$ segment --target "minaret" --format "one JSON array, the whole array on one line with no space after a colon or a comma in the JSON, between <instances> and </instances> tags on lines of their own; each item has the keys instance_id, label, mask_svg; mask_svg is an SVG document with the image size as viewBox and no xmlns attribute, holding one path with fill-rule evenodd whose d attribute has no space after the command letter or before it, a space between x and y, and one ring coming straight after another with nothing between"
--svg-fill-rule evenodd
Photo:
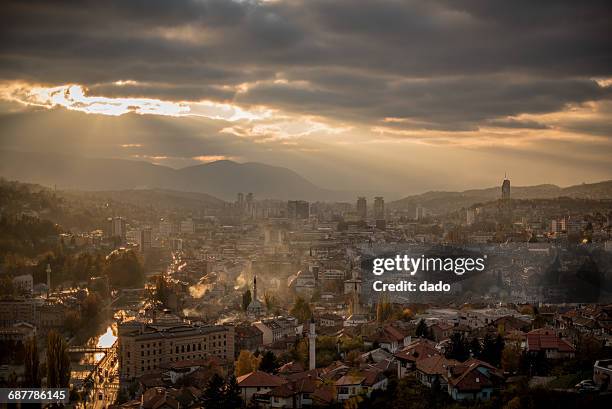
<instances>
[{"instance_id":1,"label":"minaret","mask_svg":"<svg viewBox=\"0 0 612 409\"><path fill-rule=\"evenodd\" d=\"M252 298L253 300L257 300L257 290L256 275L254 275L253 284L253 294Z\"/></svg>"},{"instance_id":2,"label":"minaret","mask_svg":"<svg viewBox=\"0 0 612 409\"><path fill-rule=\"evenodd\" d=\"M355 316L361 314L360 301L360 296L359 296L361 289L361 280L356 269L353 269L352 274L352 278L354 285L352 297L352 314Z\"/></svg>"},{"instance_id":3,"label":"minaret","mask_svg":"<svg viewBox=\"0 0 612 409\"><path fill-rule=\"evenodd\" d=\"M51 269L50 264L47 264L46 270L47 276L47 288L48 286L47 294L47 298L48 300L49 296L51 288Z\"/></svg>"},{"instance_id":4,"label":"minaret","mask_svg":"<svg viewBox=\"0 0 612 409\"><path fill-rule=\"evenodd\" d=\"M314 317L311 317L311 321L310 321L308 338L309 340L309 370L312 370L316 368L316 339L315 324Z\"/></svg>"}]
</instances>

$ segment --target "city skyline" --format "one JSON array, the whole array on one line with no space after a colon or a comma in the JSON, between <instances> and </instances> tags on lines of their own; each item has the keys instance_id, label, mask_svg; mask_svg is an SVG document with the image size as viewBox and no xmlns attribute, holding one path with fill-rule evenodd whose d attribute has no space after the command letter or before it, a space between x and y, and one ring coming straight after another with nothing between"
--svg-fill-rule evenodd
<instances>
[{"instance_id":1,"label":"city skyline","mask_svg":"<svg viewBox=\"0 0 612 409\"><path fill-rule=\"evenodd\" d=\"M80 1L6 0L0 16L0 405L11 407L90 409L387 408L420 409L612 408L612 18L611 1L443 0L91 0Z\"/></svg>"},{"instance_id":2,"label":"city skyline","mask_svg":"<svg viewBox=\"0 0 612 409\"><path fill-rule=\"evenodd\" d=\"M525 3L511 9L501 4L484 5L472 2L361 2L358 8L346 2L256 1L186 1L179 3L90 4L96 11L88 13L62 4L8 2L2 17L3 40L0 52L0 148L4 150L59 152L85 156L141 160L177 168L225 159L241 162L258 162L290 168L321 187L392 191L404 185L403 194L434 190L459 190L496 185L506 170L518 186L551 183L563 186L611 179L611 118L610 9L605 2L538 4Z\"/></svg>"}]
</instances>

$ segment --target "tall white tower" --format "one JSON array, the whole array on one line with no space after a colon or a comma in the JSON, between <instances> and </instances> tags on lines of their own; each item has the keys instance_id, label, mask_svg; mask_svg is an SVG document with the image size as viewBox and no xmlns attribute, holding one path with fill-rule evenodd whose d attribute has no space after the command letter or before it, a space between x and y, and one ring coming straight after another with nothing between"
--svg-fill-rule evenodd
<instances>
[{"instance_id":1,"label":"tall white tower","mask_svg":"<svg viewBox=\"0 0 612 409\"><path fill-rule=\"evenodd\" d=\"M315 324L314 317L311 318L309 329L309 336L308 334L309 342L309 370L312 370L316 368L316 339Z\"/></svg>"}]
</instances>

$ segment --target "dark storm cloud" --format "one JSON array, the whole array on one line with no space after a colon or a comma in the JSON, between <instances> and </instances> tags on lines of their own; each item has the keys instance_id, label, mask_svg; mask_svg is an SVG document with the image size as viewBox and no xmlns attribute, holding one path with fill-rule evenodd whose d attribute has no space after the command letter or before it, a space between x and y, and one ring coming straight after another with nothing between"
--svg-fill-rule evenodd
<instances>
[{"instance_id":1,"label":"dark storm cloud","mask_svg":"<svg viewBox=\"0 0 612 409\"><path fill-rule=\"evenodd\" d=\"M608 1L454 1L294 0L260 3L253 1L210 0L142 1L6 1L0 16L0 78L57 84L73 82L84 84L104 96L147 96L175 100L207 99L266 105L276 108L377 125L385 117L408 118L431 129L471 130L498 120L497 125L534 128L534 124L519 124L503 117L527 113L555 112L570 104L609 99L611 93L590 78L612 76L612 7ZM243 83L254 83L246 93L236 94L233 87ZM112 81L136 80L139 84L114 88ZM290 82L272 82L280 77ZM399 122L395 127L410 126Z\"/></svg>"},{"instance_id":2,"label":"dark storm cloud","mask_svg":"<svg viewBox=\"0 0 612 409\"><path fill-rule=\"evenodd\" d=\"M499 120L492 120L487 122L487 126L488 125L495 127L507 128L514 129L550 129L551 127L536 121L528 120L506 119L501 119Z\"/></svg>"},{"instance_id":3,"label":"dark storm cloud","mask_svg":"<svg viewBox=\"0 0 612 409\"><path fill-rule=\"evenodd\" d=\"M449 123L461 130L474 129L471 125L490 118L518 115L524 113L546 113L560 110L568 103L580 103L593 100L607 99L612 96L612 89L600 87L595 81L586 79L528 79L514 80L510 78L493 76L489 77L450 78L388 82L381 80L378 86L360 87L358 81L351 87L339 89L333 86L321 88L302 87L281 83L268 83L254 87L246 93L239 96L238 101L269 104L278 103L295 111L325 116L330 115L347 120L370 122L379 118L416 118L418 127L433 129L448 129ZM405 126L405 122L397 122L395 126Z\"/></svg>"}]
</instances>

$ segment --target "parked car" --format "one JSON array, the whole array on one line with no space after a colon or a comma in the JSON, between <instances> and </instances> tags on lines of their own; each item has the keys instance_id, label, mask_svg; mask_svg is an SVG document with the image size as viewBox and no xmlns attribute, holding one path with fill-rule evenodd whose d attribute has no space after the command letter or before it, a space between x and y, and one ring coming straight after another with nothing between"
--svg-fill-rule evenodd
<instances>
[{"instance_id":1,"label":"parked car","mask_svg":"<svg viewBox=\"0 0 612 409\"><path fill-rule=\"evenodd\" d=\"M575 388L582 392L586 392L595 391L599 390L599 389L592 380L583 380L579 382L579 383L575 385Z\"/></svg>"}]
</instances>

